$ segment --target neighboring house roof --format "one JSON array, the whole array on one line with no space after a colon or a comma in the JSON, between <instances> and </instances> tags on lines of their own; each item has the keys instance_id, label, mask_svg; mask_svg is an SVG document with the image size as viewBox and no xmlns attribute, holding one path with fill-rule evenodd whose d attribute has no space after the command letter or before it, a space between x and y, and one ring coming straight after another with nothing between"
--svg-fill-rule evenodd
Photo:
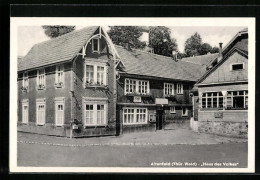
<instances>
[{"instance_id":1,"label":"neighboring house roof","mask_svg":"<svg viewBox=\"0 0 260 180\"><path fill-rule=\"evenodd\" d=\"M214 54L209 54L198 56L183 58L179 61L183 61L192 63L200 65L207 65L209 62L218 57L218 53L212 53Z\"/></svg>"},{"instance_id":2,"label":"neighboring house roof","mask_svg":"<svg viewBox=\"0 0 260 180\"><path fill-rule=\"evenodd\" d=\"M228 44L224 49L223 52L223 59L218 62L213 68L208 71L197 81L196 85L198 85L205 79L213 72L223 63L228 59L229 55L236 51L246 56L247 58L248 52L248 35L247 28L237 33L236 35Z\"/></svg>"},{"instance_id":3,"label":"neighboring house roof","mask_svg":"<svg viewBox=\"0 0 260 180\"><path fill-rule=\"evenodd\" d=\"M127 50L126 48L119 46L115 46L115 47L121 58L121 61L124 63L125 67L124 71L129 74L136 75L142 75L146 76L166 78L180 80L192 81L196 81L206 72L205 68L201 68L201 65L194 64L189 62L181 61L176 62L170 57L163 56L137 50L131 49L133 50Z\"/></svg>"},{"instance_id":4,"label":"neighboring house roof","mask_svg":"<svg viewBox=\"0 0 260 180\"><path fill-rule=\"evenodd\" d=\"M88 27L75 31L66 34L50 40L34 45L24 58L20 59L18 63L18 71L22 71L28 69L30 69L47 65L61 62L69 60L72 60L79 52L85 44L87 41L94 33L98 28L98 26L91 26L93 27Z\"/></svg>"}]
</instances>

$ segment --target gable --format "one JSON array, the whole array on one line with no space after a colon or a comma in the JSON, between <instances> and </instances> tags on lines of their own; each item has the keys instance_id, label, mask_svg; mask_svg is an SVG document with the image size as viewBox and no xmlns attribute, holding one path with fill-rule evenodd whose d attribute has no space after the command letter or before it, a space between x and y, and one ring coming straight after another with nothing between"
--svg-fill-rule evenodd
<instances>
[{"instance_id":1,"label":"gable","mask_svg":"<svg viewBox=\"0 0 260 180\"><path fill-rule=\"evenodd\" d=\"M242 81L247 81L248 79L248 61L247 57L235 50L231 55L227 57L218 65L217 65L216 69L209 74L205 79L201 81L198 85L204 84L217 83L231 82ZM234 64L243 64L243 69L241 70L232 70L232 65Z\"/></svg>"}]
</instances>

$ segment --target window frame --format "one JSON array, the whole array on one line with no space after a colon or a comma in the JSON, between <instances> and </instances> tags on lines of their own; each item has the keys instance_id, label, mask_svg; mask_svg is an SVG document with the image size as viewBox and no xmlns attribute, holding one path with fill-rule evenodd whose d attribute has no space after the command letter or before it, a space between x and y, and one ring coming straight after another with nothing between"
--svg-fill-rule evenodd
<instances>
[{"instance_id":1,"label":"window frame","mask_svg":"<svg viewBox=\"0 0 260 180\"><path fill-rule=\"evenodd\" d=\"M107 126L108 122L108 105L107 100L100 100L96 99L98 100L83 100L83 107L85 108L82 108L83 112L83 117L84 115L83 119L84 127L91 127L96 126L94 127L103 126ZM93 122L95 123L91 124L86 122L86 105L89 105L87 104L92 105L93 105ZM98 113L97 106L100 105L104 105L104 117L103 124L97 124L98 119L97 115Z\"/></svg>"},{"instance_id":2,"label":"window frame","mask_svg":"<svg viewBox=\"0 0 260 180\"><path fill-rule=\"evenodd\" d=\"M65 84L64 77L65 76L64 69L64 64L59 64L61 65L56 65L55 81L55 83L56 88L63 88ZM59 82L58 83L59 78L58 74L61 73L62 73L61 81ZM58 70L59 68L60 66L60 70Z\"/></svg>"},{"instance_id":3,"label":"window frame","mask_svg":"<svg viewBox=\"0 0 260 180\"><path fill-rule=\"evenodd\" d=\"M176 93L179 94L183 94L183 83L177 83L176 88ZM180 89L180 91L178 90ZM180 85L180 88L179 87Z\"/></svg>"},{"instance_id":4,"label":"window frame","mask_svg":"<svg viewBox=\"0 0 260 180\"><path fill-rule=\"evenodd\" d=\"M239 110L242 109L240 110L248 109L248 90L238 90L234 91L227 91L226 98L226 109L229 110L229 108L233 110ZM243 101L244 107L242 108L237 108L237 109L234 106L234 97L243 97L243 99L244 103ZM234 95L234 92L237 92L239 94L239 91L243 91L243 95L238 95ZM231 106L228 106L228 98L231 98ZM231 96L228 96L228 92L231 92ZM235 108L235 109L233 109L231 108ZM247 95L246 93L247 91Z\"/></svg>"},{"instance_id":5,"label":"window frame","mask_svg":"<svg viewBox=\"0 0 260 180\"><path fill-rule=\"evenodd\" d=\"M23 101L22 99L22 123L24 124L28 124L29 122L29 100L28 99L24 99ZM24 107L24 106L27 106L27 118L25 122Z\"/></svg>"},{"instance_id":6,"label":"window frame","mask_svg":"<svg viewBox=\"0 0 260 180\"><path fill-rule=\"evenodd\" d=\"M96 38L92 38L91 42L92 46L92 52L95 53L99 53L100 51L100 38L94 37ZM95 50L94 49L94 40L97 40L97 45L98 47L97 48L99 49Z\"/></svg>"},{"instance_id":7,"label":"window frame","mask_svg":"<svg viewBox=\"0 0 260 180\"><path fill-rule=\"evenodd\" d=\"M148 110L147 108L137 107L124 107L123 109L123 125L137 125L144 124L148 124ZM127 122L128 118L125 123L125 114L128 115L128 114L132 114L134 115L133 117L133 121L131 124L131 122L129 123ZM145 122L141 121L143 122L136 122L137 116L137 115L141 115L140 114L142 114L142 115L145 114ZM131 109L135 111L132 113L128 113L128 109ZM140 109L145 110L145 113L141 113L140 113ZM137 113L137 109L139 109L139 113ZM126 114L124 111L127 110Z\"/></svg>"},{"instance_id":8,"label":"window frame","mask_svg":"<svg viewBox=\"0 0 260 180\"><path fill-rule=\"evenodd\" d=\"M174 83L164 83L164 87L163 92L165 97L170 96L171 96L175 95L174 88ZM169 86L172 86L172 92L169 94L165 94L166 88L167 86L167 92L169 92Z\"/></svg>"},{"instance_id":9,"label":"window frame","mask_svg":"<svg viewBox=\"0 0 260 180\"><path fill-rule=\"evenodd\" d=\"M37 72L37 88L38 90L42 90L46 89L46 77L45 68L40 68L42 69L38 69ZM39 80L40 76L44 77L43 78L43 84L40 84L40 78ZM40 75L39 71L40 71L43 70L43 74ZM40 87L40 85L43 85L45 87Z\"/></svg>"},{"instance_id":10,"label":"window frame","mask_svg":"<svg viewBox=\"0 0 260 180\"><path fill-rule=\"evenodd\" d=\"M124 83L124 95L149 95L150 93L150 85L149 80L131 79L133 78L125 78ZM126 91L127 87L127 83L126 83L127 79L129 82L131 81L135 81L135 90L132 92L128 92ZM146 91L148 92L144 93L140 93L139 91L140 89L139 85L140 87L139 83L140 84L139 82L145 82L147 83L147 89ZM128 83L129 84L129 88L127 89L130 89L130 83ZM134 86L134 84L131 84L131 86ZM142 83L141 84L142 87Z\"/></svg>"},{"instance_id":11,"label":"window frame","mask_svg":"<svg viewBox=\"0 0 260 180\"><path fill-rule=\"evenodd\" d=\"M45 125L46 121L46 103L45 99L36 99L36 125ZM38 114L39 114L38 110L38 106L40 105L44 105L44 122L40 123L39 124L39 119Z\"/></svg>"},{"instance_id":12,"label":"window frame","mask_svg":"<svg viewBox=\"0 0 260 180\"><path fill-rule=\"evenodd\" d=\"M172 114L176 114L176 106L170 106L170 113ZM173 112L172 109L172 108L174 108Z\"/></svg>"},{"instance_id":13,"label":"window frame","mask_svg":"<svg viewBox=\"0 0 260 180\"><path fill-rule=\"evenodd\" d=\"M24 92L28 92L29 90L29 76L28 71L27 71L23 73L23 77L22 88ZM27 79L27 85L24 84L26 84L25 80L26 81Z\"/></svg>"},{"instance_id":14,"label":"window frame","mask_svg":"<svg viewBox=\"0 0 260 180\"><path fill-rule=\"evenodd\" d=\"M55 125L58 126L63 126L65 121L65 98L63 97L59 97L61 98L55 98L55 104L54 102L55 106ZM62 105L63 106L63 110L61 111L63 111L62 118L62 123L58 124L60 123L56 123L58 122L58 118L57 117L58 113L57 111L58 105Z\"/></svg>"},{"instance_id":15,"label":"window frame","mask_svg":"<svg viewBox=\"0 0 260 180\"><path fill-rule=\"evenodd\" d=\"M201 108L204 109L223 109L224 107L224 99L225 99L223 94L222 93L223 92L217 91L219 92L213 91L215 92L211 91L209 92L202 92L201 99ZM217 105L215 108L214 105L214 98L217 98ZM220 100L222 97L222 107L220 107ZM205 99L205 107L203 107L203 99ZM208 105L209 100L210 98L210 102L211 106L209 108ZM217 93L217 96L213 96L215 95L212 93ZM211 93L211 96L208 96L209 93ZM203 97L203 94L205 94L205 97ZM222 95L220 95L221 92Z\"/></svg>"},{"instance_id":16,"label":"window frame","mask_svg":"<svg viewBox=\"0 0 260 180\"><path fill-rule=\"evenodd\" d=\"M240 71L245 69L245 63L241 62L242 63L234 63L230 64L230 71ZM241 64L242 65L242 69L238 69L234 70L233 67L233 65L240 65Z\"/></svg>"},{"instance_id":17,"label":"window frame","mask_svg":"<svg viewBox=\"0 0 260 180\"><path fill-rule=\"evenodd\" d=\"M188 108L186 107L182 107L182 116L184 117L188 116ZM186 113L184 114L183 115L183 110L184 108Z\"/></svg>"},{"instance_id":18,"label":"window frame","mask_svg":"<svg viewBox=\"0 0 260 180\"><path fill-rule=\"evenodd\" d=\"M95 62L85 61L84 68L84 80L83 87L99 86L103 87L101 86L107 86L107 67L106 63ZM93 84L89 83L87 83L87 66L93 66ZM99 66L104 68L103 77L103 84L98 84L97 79L98 81L98 69L97 71L98 67Z\"/></svg>"}]
</instances>

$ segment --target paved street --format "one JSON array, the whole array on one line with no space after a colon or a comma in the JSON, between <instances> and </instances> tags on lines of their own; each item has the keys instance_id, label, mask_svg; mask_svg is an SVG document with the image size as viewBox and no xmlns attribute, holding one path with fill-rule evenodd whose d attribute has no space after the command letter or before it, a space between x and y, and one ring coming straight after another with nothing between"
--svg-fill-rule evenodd
<instances>
[{"instance_id":1,"label":"paved street","mask_svg":"<svg viewBox=\"0 0 260 180\"><path fill-rule=\"evenodd\" d=\"M118 137L112 136L108 137L68 139L69 138L23 133L18 133L18 166L47 166L86 167L90 166L95 167L178 167L188 167L183 163L188 162L194 163L190 167L204 167L202 162L207 163L206 167L215 167L211 163L221 162L221 168L225 167L223 163L233 163L229 167L247 167L247 140L222 137L213 135L195 133L187 129L174 130L126 134ZM159 164L163 162L165 164Z\"/></svg>"}]
</instances>

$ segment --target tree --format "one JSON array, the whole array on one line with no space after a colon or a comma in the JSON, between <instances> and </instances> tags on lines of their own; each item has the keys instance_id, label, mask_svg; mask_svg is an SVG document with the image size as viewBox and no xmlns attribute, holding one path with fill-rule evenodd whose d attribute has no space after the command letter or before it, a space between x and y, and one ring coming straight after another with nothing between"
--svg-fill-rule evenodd
<instances>
[{"instance_id":1,"label":"tree","mask_svg":"<svg viewBox=\"0 0 260 180\"><path fill-rule=\"evenodd\" d=\"M199 54L202 55L208 54L207 53L212 51L212 49L211 45L207 43L203 43L199 49Z\"/></svg>"},{"instance_id":2,"label":"tree","mask_svg":"<svg viewBox=\"0 0 260 180\"><path fill-rule=\"evenodd\" d=\"M171 32L169 28L164 26L157 26L155 27L149 27L149 47L153 48L155 54L157 54L167 56L172 56L172 51L176 51L177 49L177 44L175 39L171 38L170 33L171 35Z\"/></svg>"},{"instance_id":3,"label":"tree","mask_svg":"<svg viewBox=\"0 0 260 180\"><path fill-rule=\"evenodd\" d=\"M75 26L61 26L55 25L57 26L42 26L42 28L43 28L46 35L51 38L55 38L62 35L66 34L75 30Z\"/></svg>"},{"instance_id":4,"label":"tree","mask_svg":"<svg viewBox=\"0 0 260 180\"><path fill-rule=\"evenodd\" d=\"M214 46L210 52L213 53L218 53L219 52L219 48L215 46L215 48Z\"/></svg>"},{"instance_id":5,"label":"tree","mask_svg":"<svg viewBox=\"0 0 260 180\"><path fill-rule=\"evenodd\" d=\"M185 49L184 49L186 54L190 57L191 56L195 56L200 55L200 54L199 50L201 46L202 40L199 34L197 32L185 41Z\"/></svg>"},{"instance_id":6,"label":"tree","mask_svg":"<svg viewBox=\"0 0 260 180\"><path fill-rule=\"evenodd\" d=\"M110 30L108 31L108 35L109 35L113 43L117 45L125 46L126 43L130 43L130 47L132 47L138 49L143 49L146 45L146 43L139 40L139 39L142 35L143 34L141 28L137 26L110 26Z\"/></svg>"}]
</instances>

